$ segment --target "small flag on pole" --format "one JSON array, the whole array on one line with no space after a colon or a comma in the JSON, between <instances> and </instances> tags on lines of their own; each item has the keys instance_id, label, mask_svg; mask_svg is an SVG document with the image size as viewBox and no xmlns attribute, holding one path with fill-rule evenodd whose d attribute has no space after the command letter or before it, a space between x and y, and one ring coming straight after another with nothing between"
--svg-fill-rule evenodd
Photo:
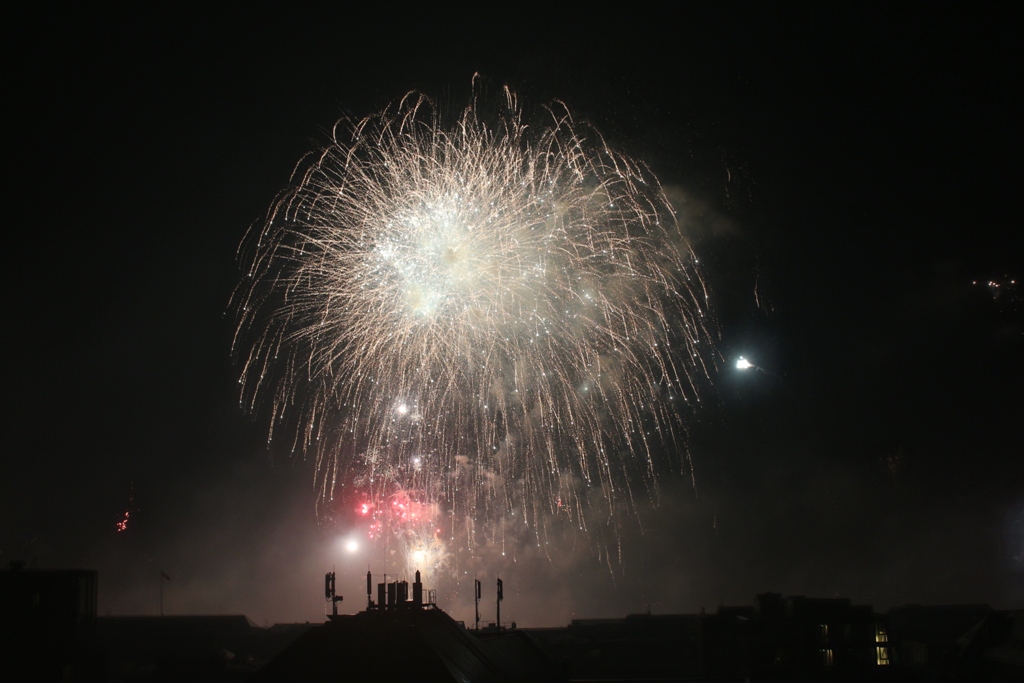
<instances>
[{"instance_id":1,"label":"small flag on pole","mask_svg":"<svg viewBox=\"0 0 1024 683\"><path fill-rule=\"evenodd\" d=\"M160 573L161 579L164 579L170 581L171 577L161 570Z\"/></svg>"}]
</instances>

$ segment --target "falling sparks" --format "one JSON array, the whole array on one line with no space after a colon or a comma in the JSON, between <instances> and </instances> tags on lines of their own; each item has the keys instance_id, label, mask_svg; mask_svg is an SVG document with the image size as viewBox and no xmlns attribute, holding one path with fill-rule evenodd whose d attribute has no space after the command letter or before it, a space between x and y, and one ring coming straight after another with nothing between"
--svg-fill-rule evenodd
<instances>
[{"instance_id":1,"label":"falling sparks","mask_svg":"<svg viewBox=\"0 0 1024 683\"><path fill-rule=\"evenodd\" d=\"M422 522L424 531L409 546L408 553L439 553L438 511L417 508L442 505L453 538L458 530L469 548L489 521L518 520L535 528L552 515L568 516L574 527L586 528L584 511L597 500L609 510L632 501L635 488L653 485L658 459L680 434L680 403L694 403L712 353L707 297L695 260L658 181L643 165L612 150L596 130L574 119L561 103L547 107L543 123L527 125L516 97L507 89L499 112L484 116L475 100L449 125L425 96L412 94L377 115L336 126L331 144L299 165L292 184L242 246L247 276L235 294L243 406L252 411L261 400L270 406L272 439L287 433L292 449L315 458L322 514L331 509L336 496L367 495L360 508L380 534L385 526L398 536ZM424 491L422 501L400 493Z\"/></svg>"}]
</instances>

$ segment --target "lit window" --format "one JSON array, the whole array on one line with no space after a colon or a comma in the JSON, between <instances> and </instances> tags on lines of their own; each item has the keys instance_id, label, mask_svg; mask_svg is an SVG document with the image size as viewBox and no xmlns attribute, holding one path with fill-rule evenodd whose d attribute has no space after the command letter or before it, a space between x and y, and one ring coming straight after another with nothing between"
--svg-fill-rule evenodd
<instances>
[{"instance_id":1,"label":"lit window","mask_svg":"<svg viewBox=\"0 0 1024 683\"><path fill-rule=\"evenodd\" d=\"M888 642L886 627L880 623L876 623L875 628L875 635L876 643L883 643Z\"/></svg>"},{"instance_id":2,"label":"lit window","mask_svg":"<svg viewBox=\"0 0 1024 683\"><path fill-rule=\"evenodd\" d=\"M819 651L821 656L822 665L825 667L833 667L833 650L828 648L824 648Z\"/></svg>"},{"instance_id":3,"label":"lit window","mask_svg":"<svg viewBox=\"0 0 1024 683\"><path fill-rule=\"evenodd\" d=\"M828 639L828 624L819 624L819 634L822 642L826 642Z\"/></svg>"},{"instance_id":4,"label":"lit window","mask_svg":"<svg viewBox=\"0 0 1024 683\"><path fill-rule=\"evenodd\" d=\"M890 663L888 651L888 646L876 646L876 657L877 665L881 666L888 665Z\"/></svg>"}]
</instances>

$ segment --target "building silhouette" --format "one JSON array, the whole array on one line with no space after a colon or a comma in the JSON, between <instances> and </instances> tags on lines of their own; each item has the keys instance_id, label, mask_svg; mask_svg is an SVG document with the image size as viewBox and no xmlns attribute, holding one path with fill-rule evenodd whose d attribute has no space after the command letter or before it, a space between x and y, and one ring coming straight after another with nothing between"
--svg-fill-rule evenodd
<instances>
[{"instance_id":1,"label":"building silhouette","mask_svg":"<svg viewBox=\"0 0 1024 683\"><path fill-rule=\"evenodd\" d=\"M87 570L30 570L14 565L0 574L0 681L101 681L107 683L253 681L476 681L493 683L579 681L612 683L628 681L926 681L978 683L1018 683L1024 680L1024 610L994 610L987 605L903 606L881 613L847 599L759 594L750 605L721 606L712 614L636 614L616 619L577 619L560 628L468 628L445 613L419 580L372 582L368 573L366 608L353 616L332 614L325 623L281 624L262 629L242 615L96 617L97 573ZM333 609L341 601L328 574L324 592Z\"/></svg>"}]
</instances>

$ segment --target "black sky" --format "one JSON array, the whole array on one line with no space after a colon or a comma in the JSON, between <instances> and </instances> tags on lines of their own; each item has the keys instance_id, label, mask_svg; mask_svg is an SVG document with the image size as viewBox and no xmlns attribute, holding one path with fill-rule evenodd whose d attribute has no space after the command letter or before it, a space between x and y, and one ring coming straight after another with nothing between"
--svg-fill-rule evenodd
<instances>
[{"instance_id":1,"label":"black sky","mask_svg":"<svg viewBox=\"0 0 1024 683\"><path fill-rule=\"evenodd\" d=\"M7 367L4 394L5 454L0 465L0 561L100 569L100 611L153 613L158 569L174 576L168 606L179 612L243 612L261 621L307 620L320 615L317 577L338 559L330 537L315 524L310 468L266 451L264 427L239 412L227 301L239 275L235 251L247 228L260 219L302 154L320 144L337 117L367 115L416 87L453 106L465 102L473 73L513 88L529 106L559 98L598 127L615 147L649 163L675 200L707 271L721 327L721 366L690 434L697 481L667 479L658 509L644 511L645 536L626 529L626 575L612 576L585 553L500 570L519 581L505 606L527 624L638 611L691 611L720 602L748 603L758 591L847 596L882 607L910 602L982 602L1019 607L1024 599L1024 362L1024 306L1009 280L1024 277L1021 189L1024 157L1021 19L1013 9L923 3L906 6L801 8L717 3L713 9L576 8L540 11L521 6L384 10L372 15L347 6L303 11L130 7L99 10L18 9L5 21ZM741 353L768 371L739 374L730 365ZM127 533L114 532L127 507L134 509Z\"/></svg>"}]
</instances>

